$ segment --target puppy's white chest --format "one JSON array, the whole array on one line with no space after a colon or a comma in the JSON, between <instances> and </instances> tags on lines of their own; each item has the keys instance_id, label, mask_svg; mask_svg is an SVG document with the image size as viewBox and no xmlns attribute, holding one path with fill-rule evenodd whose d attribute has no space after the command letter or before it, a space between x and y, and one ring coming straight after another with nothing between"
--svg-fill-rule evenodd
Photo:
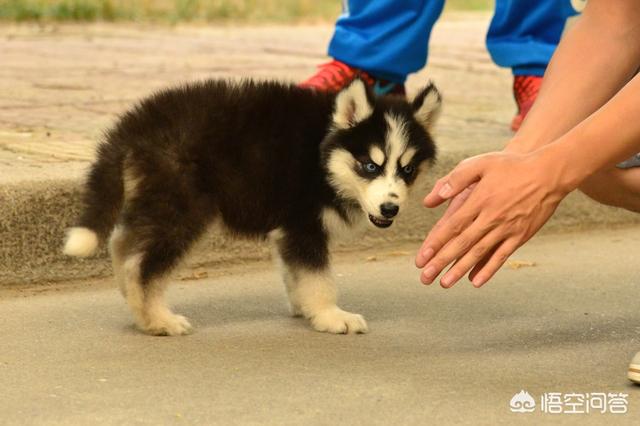
<instances>
[{"instance_id":1,"label":"puppy's white chest","mask_svg":"<svg viewBox=\"0 0 640 426\"><path fill-rule=\"evenodd\" d=\"M348 237L359 231L364 229L363 222L363 215L357 215L353 214L349 215L348 219L346 220L332 208L325 208L322 212L322 219L324 227L331 239Z\"/></svg>"}]
</instances>

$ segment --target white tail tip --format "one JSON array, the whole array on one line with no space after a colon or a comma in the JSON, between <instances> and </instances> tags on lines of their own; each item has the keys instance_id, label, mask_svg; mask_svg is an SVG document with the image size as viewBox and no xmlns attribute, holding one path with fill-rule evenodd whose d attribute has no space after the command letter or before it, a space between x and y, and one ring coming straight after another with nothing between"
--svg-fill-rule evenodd
<instances>
[{"instance_id":1,"label":"white tail tip","mask_svg":"<svg viewBox=\"0 0 640 426\"><path fill-rule=\"evenodd\" d=\"M93 231L84 227L74 227L69 229L63 252L65 255L79 257L86 257L94 254L98 247L99 242L97 234Z\"/></svg>"}]
</instances>

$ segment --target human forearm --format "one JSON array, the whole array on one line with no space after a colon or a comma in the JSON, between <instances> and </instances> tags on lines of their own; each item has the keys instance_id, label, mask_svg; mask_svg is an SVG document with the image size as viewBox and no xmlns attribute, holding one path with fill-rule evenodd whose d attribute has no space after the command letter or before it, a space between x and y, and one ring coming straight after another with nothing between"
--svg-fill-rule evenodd
<instances>
[{"instance_id":1,"label":"human forearm","mask_svg":"<svg viewBox=\"0 0 640 426\"><path fill-rule=\"evenodd\" d=\"M543 155L552 156L558 160L556 164L560 169L568 188L574 189L590 176L599 171L610 167L634 154L640 150L640 103L636 100L640 99L640 75L637 75L616 94L611 100L590 116L554 142L537 150Z\"/></svg>"},{"instance_id":2,"label":"human forearm","mask_svg":"<svg viewBox=\"0 0 640 426\"><path fill-rule=\"evenodd\" d=\"M615 96L601 108L557 140L528 153L506 152L489 153L463 161L452 172L440 179L425 199L425 206L434 207L466 190L466 200L452 212L448 213L432 228L416 258L416 265L424 269L420 280L429 285L448 264L455 263L440 281L444 287L450 287L469 271L475 286L483 285L499 268L511 253L535 234L551 216L562 199L597 171L604 169L640 150L640 102L640 76L636 76ZM470 192L468 188L472 184L476 186Z\"/></svg>"},{"instance_id":3,"label":"human forearm","mask_svg":"<svg viewBox=\"0 0 640 426\"><path fill-rule=\"evenodd\" d=\"M431 229L416 258L416 266L422 268L421 281L430 285L447 265L452 265L440 280L443 287L450 287L467 273L476 288L487 282L513 252L535 234L551 216L563 198L596 173L612 166L640 150L640 76L632 77L640 64L640 3L635 0L619 0L614 5L603 0L590 0L585 15L561 45L545 78L541 94L520 131L506 150L467 159L438 181L424 201L425 206L434 207L453 199L444 217ZM461 195L463 201L454 198Z\"/></svg>"},{"instance_id":4,"label":"human forearm","mask_svg":"<svg viewBox=\"0 0 640 426\"><path fill-rule=\"evenodd\" d=\"M507 150L519 152L529 152L560 137L587 117L606 102L629 81L640 66L640 2L630 0L617 2L615 7L611 7L611 3L601 0L592 0L588 4L583 14L573 27L564 36L545 74L543 84L537 100L520 130L509 144Z\"/></svg>"}]
</instances>

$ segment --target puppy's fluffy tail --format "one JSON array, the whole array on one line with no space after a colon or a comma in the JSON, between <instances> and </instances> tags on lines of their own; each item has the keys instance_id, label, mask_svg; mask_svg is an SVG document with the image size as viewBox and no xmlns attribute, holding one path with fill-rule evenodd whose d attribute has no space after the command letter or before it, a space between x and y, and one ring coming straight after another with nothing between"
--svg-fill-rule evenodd
<instances>
[{"instance_id":1,"label":"puppy's fluffy tail","mask_svg":"<svg viewBox=\"0 0 640 426\"><path fill-rule=\"evenodd\" d=\"M64 254L69 256L86 257L95 253L99 245L99 239L97 233L86 227L73 227L68 230L67 237L63 250Z\"/></svg>"},{"instance_id":2,"label":"puppy's fluffy tail","mask_svg":"<svg viewBox=\"0 0 640 426\"><path fill-rule=\"evenodd\" d=\"M98 148L98 159L92 166L88 177L83 197L83 210L75 226L69 229L65 243L63 253L70 256L85 257L94 254L100 245L110 234L115 224L123 203L124 191L122 169L123 155L115 144L106 141Z\"/></svg>"}]
</instances>

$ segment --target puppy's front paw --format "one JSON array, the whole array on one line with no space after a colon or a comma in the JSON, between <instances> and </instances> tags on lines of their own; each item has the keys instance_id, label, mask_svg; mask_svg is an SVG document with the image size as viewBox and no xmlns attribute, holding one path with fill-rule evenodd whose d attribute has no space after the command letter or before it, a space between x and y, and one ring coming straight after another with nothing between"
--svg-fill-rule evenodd
<instances>
[{"instance_id":1,"label":"puppy's front paw","mask_svg":"<svg viewBox=\"0 0 640 426\"><path fill-rule=\"evenodd\" d=\"M174 336L192 334L193 329L187 318L181 315L170 313L163 313L163 315L157 315L152 318L142 327L145 332L152 335L161 336Z\"/></svg>"},{"instance_id":2,"label":"puppy's front paw","mask_svg":"<svg viewBox=\"0 0 640 426\"><path fill-rule=\"evenodd\" d=\"M327 332L337 334L366 333L369 331L365 320L361 315L344 311L336 306L330 308L320 311L311 318L311 323L314 329L321 332Z\"/></svg>"}]
</instances>

